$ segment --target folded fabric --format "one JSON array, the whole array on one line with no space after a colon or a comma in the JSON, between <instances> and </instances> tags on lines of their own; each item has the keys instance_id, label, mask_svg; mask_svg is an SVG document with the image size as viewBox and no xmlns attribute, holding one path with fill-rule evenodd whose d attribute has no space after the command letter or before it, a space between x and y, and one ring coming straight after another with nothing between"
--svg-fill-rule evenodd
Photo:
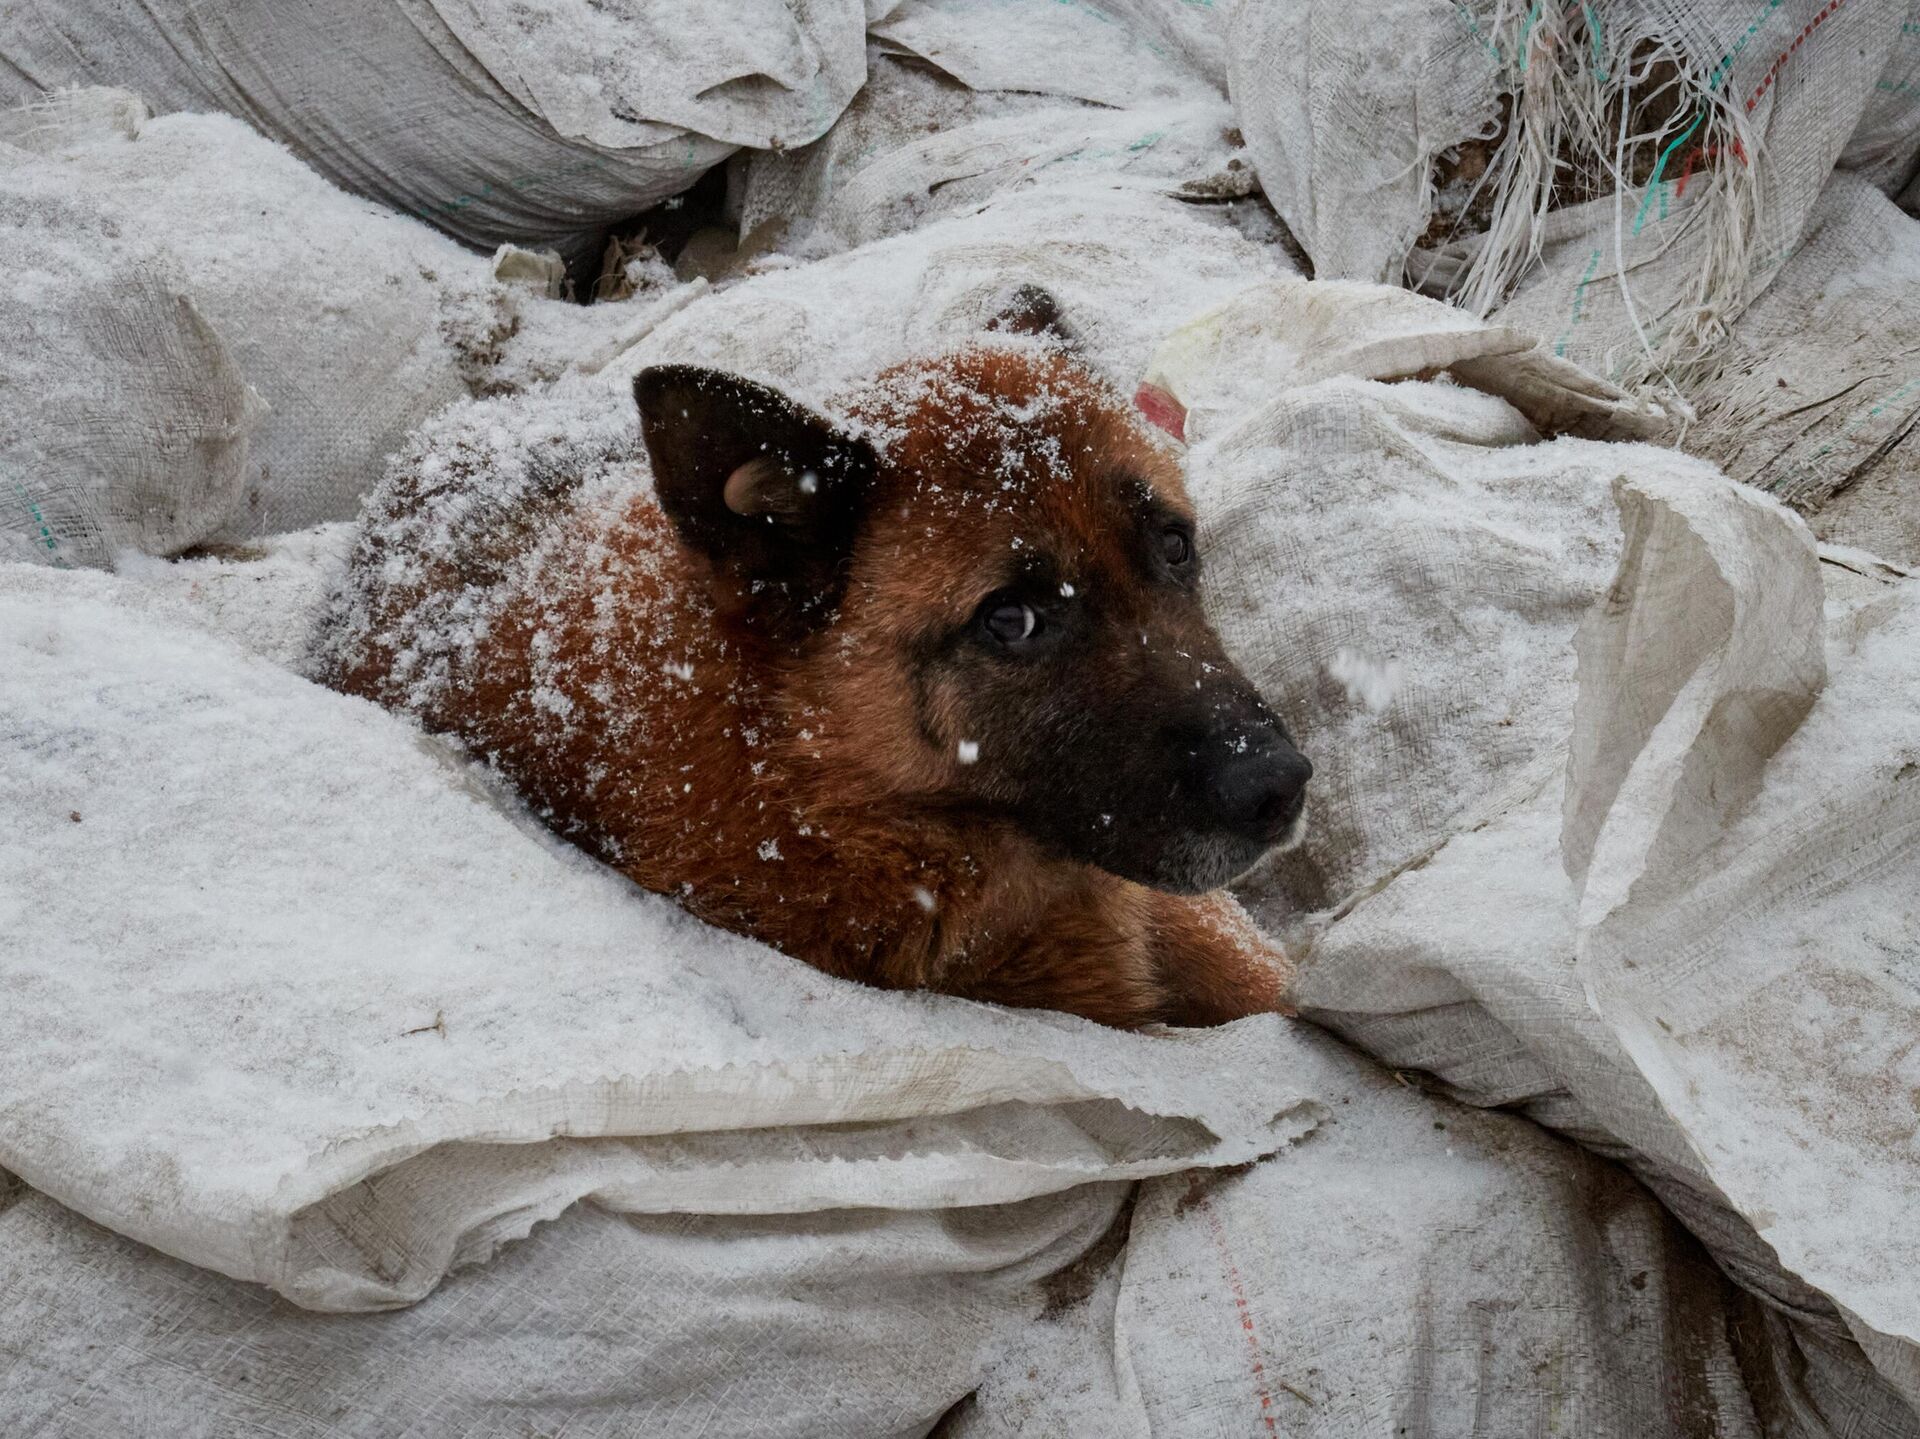
<instances>
[{"instance_id":1,"label":"folded fabric","mask_svg":"<svg viewBox=\"0 0 1920 1439\"><path fill-rule=\"evenodd\" d=\"M224 641L120 602L121 583L99 574L0 569L0 806L10 817L0 854L0 1167L114 1230L320 1309L370 1309L418 1300L446 1273L586 1197L628 1212L769 1213L861 1206L932 1209L1014 1201L1086 1183L1252 1159L1282 1146L1314 1122L1274 1056L1275 1018L1142 1040L1067 1018L859 988L703 925L555 840L436 742L373 706L325 691Z\"/></svg>"}]
</instances>

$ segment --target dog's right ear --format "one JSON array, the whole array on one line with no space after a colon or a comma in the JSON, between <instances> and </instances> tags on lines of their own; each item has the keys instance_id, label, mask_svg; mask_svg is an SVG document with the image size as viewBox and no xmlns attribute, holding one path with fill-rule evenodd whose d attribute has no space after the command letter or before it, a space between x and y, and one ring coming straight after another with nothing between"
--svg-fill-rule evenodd
<instances>
[{"instance_id":1,"label":"dog's right ear","mask_svg":"<svg viewBox=\"0 0 1920 1439\"><path fill-rule=\"evenodd\" d=\"M1031 336L1069 350L1079 350L1079 337L1063 319L1057 299L1048 291L1036 285L1024 284L1011 291L1001 302L987 327L990 332Z\"/></svg>"},{"instance_id":2,"label":"dog's right ear","mask_svg":"<svg viewBox=\"0 0 1920 1439\"><path fill-rule=\"evenodd\" d=\"M668 365L643 369L635 379L634 390L659 502L688 547L705 556L728 589L728 607L744 622L768 634L802 632L830 612L840 595L844 563L851 550L864 500L878 465L867 441L766 386L723 372L694 366Z\"/></svg>"}]
</instances>

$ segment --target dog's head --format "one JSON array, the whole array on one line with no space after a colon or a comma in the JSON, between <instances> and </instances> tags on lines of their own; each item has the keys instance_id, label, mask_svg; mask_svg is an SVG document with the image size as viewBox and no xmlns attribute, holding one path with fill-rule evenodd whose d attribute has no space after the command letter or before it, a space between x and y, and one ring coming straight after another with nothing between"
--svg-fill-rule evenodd
<instances>
[{"instance_id":1,"label":"dog's head","mask_svg":"<svg viewBox=\"0 0 1920 1439\"><path fill-rule=\"evenodd\" d=\"M843 425L734 375L676 365L643 371L635 387L659 499L686 543L710 561L717 611L747 644L769 648L807 752L848 792L999 815L1054 851L1153 887L1195 893L1221 885L1300 831L1309 765L1260 696L1223 652L1200 603L1201 558L1175 447L1050 335L1058 326L1047 296L1023 291L1002 329L1028 333L886 372L851 398Z\"/></svg>"}]
</instances>

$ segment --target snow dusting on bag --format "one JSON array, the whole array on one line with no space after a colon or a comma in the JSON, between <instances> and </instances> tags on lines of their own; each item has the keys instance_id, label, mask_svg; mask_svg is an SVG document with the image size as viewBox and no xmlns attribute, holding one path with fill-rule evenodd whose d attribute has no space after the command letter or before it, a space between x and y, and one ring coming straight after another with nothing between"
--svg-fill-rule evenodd
<instances>
[{"instance_id":1,"label":"snow dusting on bag","mask_svg":"<svg viewBox=\"0 0 1920 1439\"><path fill-rule=\"evenodd\" d=\"M592 243L595 232L689 186L739 145L774 148L811 142L837 117L864 78L863 12L859 0L706 0L694 6L572 0L373 0L340 8L290 0L160 1L131 16L115 0L28 1L13 8L0 45L0 104L19 104L66 85L114 85L141 93L158 111L211 110L238 116L288 146L330 181L489 250L504 241L572 248Z\"/></svg>"}]
</instances>

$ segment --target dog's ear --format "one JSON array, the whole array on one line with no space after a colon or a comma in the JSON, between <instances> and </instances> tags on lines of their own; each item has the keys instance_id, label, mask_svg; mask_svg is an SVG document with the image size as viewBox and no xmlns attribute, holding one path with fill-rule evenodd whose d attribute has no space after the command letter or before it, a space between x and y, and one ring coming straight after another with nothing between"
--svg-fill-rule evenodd
<instances>
[{"instance_id":1,"label":"dog's ear","mask_svg":"<svg viewBox=\"0 0 1920 1439\"><path fill-rule=\"evenodd\" d=\"M768 632L805 628L830 612L840 593L844 567L878 461L869 443L778 392L735 375L694 366L668 365L643 369L634 380L634 391L659 503L688 547L707 557L730 587L735 617Z\"/></svg>"},{"instance_id":2,"label":"dog's ear","mask_svg":"<svg viewBox=\"0 0 1920 1439\"><path fill-rule=\"evenodd\" d=\"M1080 349L1079 337L1064 321L1056 298L1045 289L1029 284L1014 289L1001 303L987 327L990 332L1031 336L1049 341L1063 348L1076 351Z\"/></svg>"}]
</instances>

